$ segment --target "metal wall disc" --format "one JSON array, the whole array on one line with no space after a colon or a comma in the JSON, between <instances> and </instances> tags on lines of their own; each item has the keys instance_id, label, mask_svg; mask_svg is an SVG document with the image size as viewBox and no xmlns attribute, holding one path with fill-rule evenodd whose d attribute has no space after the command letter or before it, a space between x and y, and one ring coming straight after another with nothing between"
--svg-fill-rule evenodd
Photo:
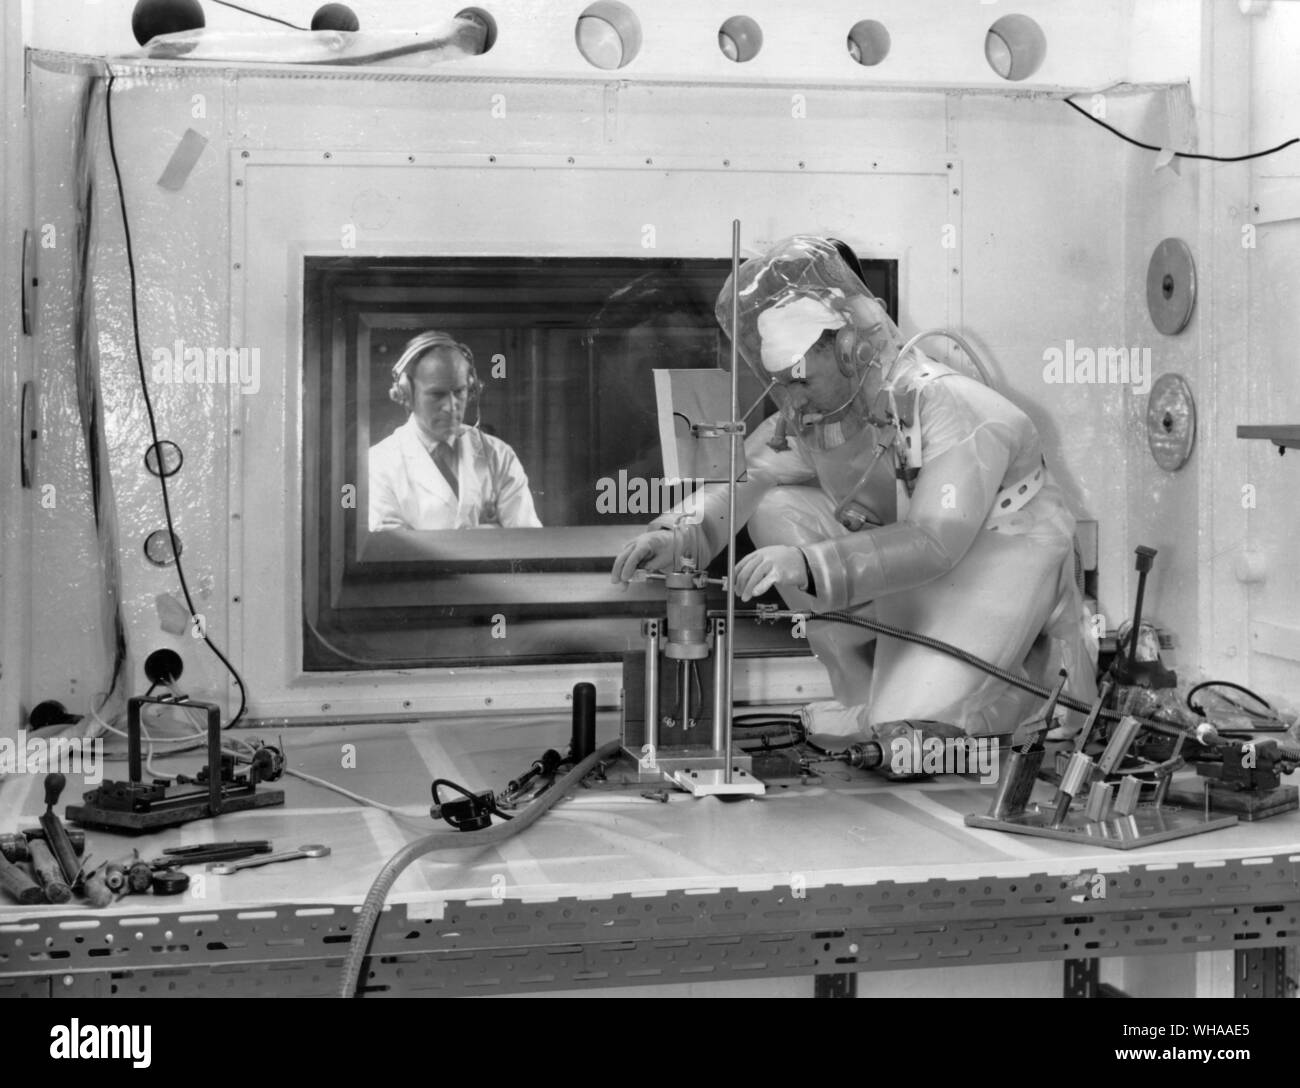
<instances>
[{"instance_id":1,"label":"metal wall disc","mask_svg":"<svg viewBox=\"0 0 1300 1088\"><path fill-rule=\"evenodd\" d=\"M1180 375L1171 373L1163 375L1154 382L1148 398L1146 419L1149 448L1157 464L1166 471L1173 472L1181 468L1189 458L1194 444L1196 424L1194 399L1190 387Z\"/></svg>"},{"instance_id":2,"label":"metal wall disc","mask_svg":"<svg viewBox=\"0 0 1300 1088\"><path fill-rule=\"evenodd\" d=\"M1195 263L1190 249L1182 240L1170 237L1159 243L1152 254L1147 273L1147 304L1152 321L1158 330L1167 335L1177 334L1185 328L1193 311L1196 294Z\"/></svg>"}]
</instances>

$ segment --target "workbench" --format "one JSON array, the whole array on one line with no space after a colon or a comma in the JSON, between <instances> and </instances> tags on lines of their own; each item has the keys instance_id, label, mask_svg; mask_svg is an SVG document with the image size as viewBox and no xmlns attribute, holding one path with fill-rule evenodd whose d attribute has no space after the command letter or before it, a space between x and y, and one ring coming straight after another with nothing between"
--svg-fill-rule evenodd
<instances>
[{"instance_id":1,"label":"workbench","mask_svg":"<svg viewBox=\"0 0 1300 1088\"><path fill-rule=\"evenodd\" d=\"M376 996L523 993L671 983L817 976L819 993L850 990L856 973L938 966L1063 961L1076 992L1092 993L1101 957L1235 950L1248 973L1241 984L1265 996L1282 988L1282 946L1300 941L1300 812L1126 852L967 828L963 816L987 810L993 787L960 776L897 784L832 763L816 778L775 783L764 797L728 800L583 787L506 844L425 855L399 878L372 944L367 993ZM286 728L281 731L289 765L401 810L398 816L354 803L320 787L285 777L286 805L225 815L138 838L88 830L87 853L98 861L214 839L271 839L277 850L324 842L333 853L226 876L206 874L180 897L129 896L110 907L0 904L0 996L333 995L359 904L383 862L404 844L447 825L429 818L430 782L435 776L498 791L548 748L568 746L568 719L538 716ZM0 783L0 831L33 825L42 805L41 775L15 775ZM197 767L202 754L155 760L160 770ZM617 735L616 715L600 714L598 741ZM82 784L72 775L60 809L80 797ZM108 763L104 777L125 777L125 764Z\"/></svg>"}]
</instances>

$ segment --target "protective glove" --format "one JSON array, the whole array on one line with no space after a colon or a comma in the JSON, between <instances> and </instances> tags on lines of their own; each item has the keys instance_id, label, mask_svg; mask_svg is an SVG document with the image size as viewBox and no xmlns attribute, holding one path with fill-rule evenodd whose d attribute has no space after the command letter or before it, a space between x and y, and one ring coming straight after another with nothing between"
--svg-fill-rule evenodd
<instances>
[{"instance_id":1,"label":"protective glove","mask_svg":"<svg viewBox=\"0 0 1300 1088\"><path fill-rule=\"evenodd\" d=\"M800 590L807 589L807 566L803 551L796 547L781 545L759 548L738 563L735 570L735 590L743 601L760 595L773 586L785 586Z\"/></svg>"},{"instance_id":2,"label":"protective glove","mask_svg":"<svg viewBox=\"0 0 1300 1088\"><path fill-rule=\"evenodd\" d=\"M663 529L642 533L627 544L615 558L611 572L611 582L629 582L637 569L663 570L671 565L673 557L674 535L671 530Z\"/></svg>"}]
</instances>

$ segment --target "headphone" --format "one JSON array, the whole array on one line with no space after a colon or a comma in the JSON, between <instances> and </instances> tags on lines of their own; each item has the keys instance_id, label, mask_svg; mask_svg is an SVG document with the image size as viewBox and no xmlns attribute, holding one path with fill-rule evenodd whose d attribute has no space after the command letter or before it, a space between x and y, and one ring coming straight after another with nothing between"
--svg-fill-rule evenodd
<instances>
[{"instance_id":1,"label":"headphone","mask_svg":"<svg viewBox=\"0 0 1300 1088\"><path fill-rule=\"evenodd\" d=\"M472 353L468 347L443 331L431 330L420 334L410 340L391 370L392 383L388 395L391 400L408 410L412 409L413 395L412 383L409 372L423 356L440 347L451 348L459 352L466 362L468 386L467 406L478 399L482 389L482 384L477 374Z\"/></svg>"},{"instance_id":2,"label":"headphone","mask_svg":"<svg viewBox=\"0 0 1300 1088\"><path fill-rule=\"evenodd\" d=\"M875 362L879 352L870 342L860 335L859 321L863 327L870 329L879 324L874 316L866 313L867 306L861 299L849 298L847 303L853 311L850 322L837 332L835 338L835 356L841 373L847 377L855 376L864 368ZM823 240L833 247L849 271L866 287L865 273L856 254L848 244L838 239L828 237Z\"/></svg>"},{"instance_id":3,"label":"headphone","mask_svg":"<svg viewBox=\"0 0 1300 1088\"><path fill-rule=\"evenodd\" d=\"M849 298L846 303L852 311L849 322L835 333L835 357L841 373L849 378L879 361L880 350L867 335L880 327L880 322L869 310L868 304L862 298Z\"/></svg>"}]
</instances>

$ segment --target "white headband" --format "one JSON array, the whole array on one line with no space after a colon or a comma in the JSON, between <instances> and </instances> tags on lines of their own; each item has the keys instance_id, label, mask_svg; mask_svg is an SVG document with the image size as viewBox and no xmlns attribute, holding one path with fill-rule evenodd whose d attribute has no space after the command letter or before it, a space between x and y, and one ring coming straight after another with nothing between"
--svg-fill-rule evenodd
<instances>
[{"instance_id":1,"label":"white headband","mask_svg":"<svg viewBox=\"0 0 1300 1088\"><path fill-rule=\"evenodd\" d=\"M826 330L838 330L847 324L846 319L825 304L811 297L801 296L783 305L770 307L759 314L757 324L760 339L761 359L765 371L774 374L789 368L801 360L807 351Z\"/></svg>"}]
</instances>

